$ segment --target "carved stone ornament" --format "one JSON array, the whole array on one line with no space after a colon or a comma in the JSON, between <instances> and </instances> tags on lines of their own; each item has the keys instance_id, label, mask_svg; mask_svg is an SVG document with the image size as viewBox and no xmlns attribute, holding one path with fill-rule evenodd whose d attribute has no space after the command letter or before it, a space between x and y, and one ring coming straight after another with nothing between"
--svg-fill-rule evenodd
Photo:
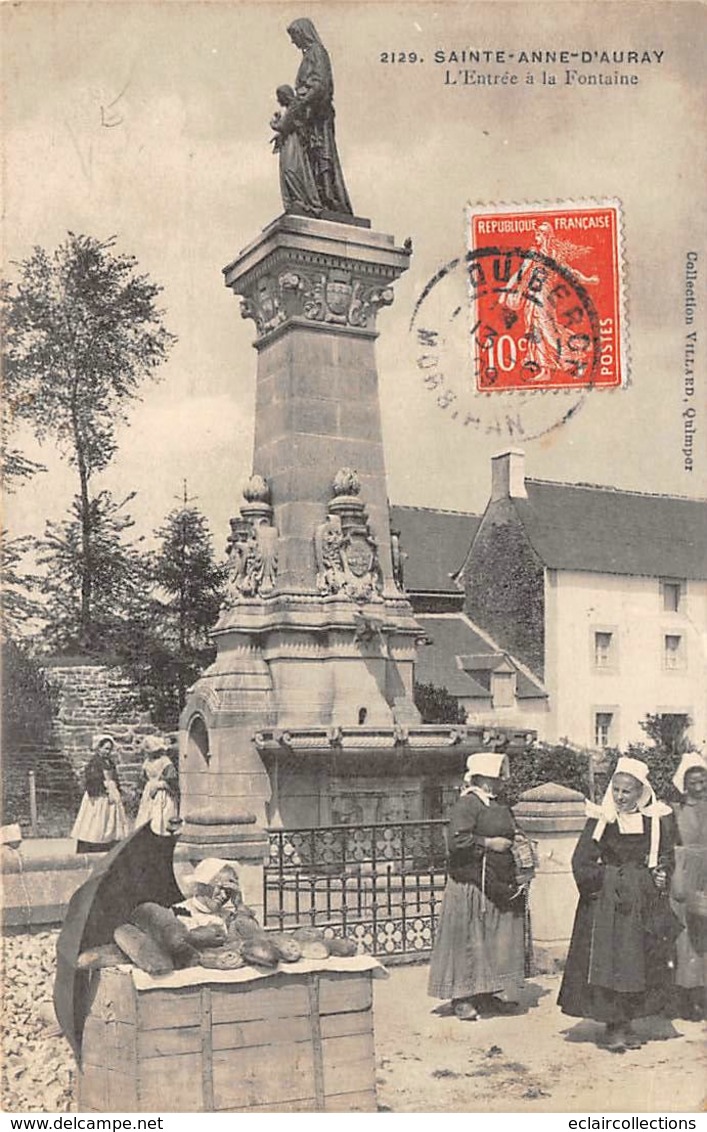
<instances>
[{"instance_id":1,"label":"carved stone ornament","mask_svg":"<svg viewBox=\"0 0 707 1132\"><path fill-rule=\"evenodd\" d=\"M358 496L361 491L361 483L360 478L356 470L346 467L339 470L334 477L332 484L332 490L334 497L349 496Z\"/></svg>"},{"instance_id":2,"label":"carved stone ornament","mask_svg":"<svg viewBox=\"0 0 707 1132\"><path fill-rule=\"evenodd\" d=\"M393 304L394 291L385 281L362 278L349 268L325 265L324 269L313 265L301 266L297 264L275 273L263 275L254 282L240 304L242 317L254 319L259 336L272 332L292 317L314 322L374 331L377 309Z\"/></svg>"},{"instance_id":3,"label":"carved stone ornament","mask_svg":"<svg viewBox=\"0 0 707 1132\"><path fill-rule=\"evenodd\" d=\"M350 469L341 469L333 481L333 495L326 520L315 528L314 540L317 588L322 595L338 595L360 603L381 602L382 574L378 558L377 544L370 529L364 504L359 497L361 484L357 473Z\"/></svg>"},{"instance_id":4,"label":"carved stone ornament","mask_svg":"<svg viewBox=\"0 0 707 1132\"><path fill-rule=\"evenodd\" d=\"M272 508L270 504L270 489L264 477L253 474L243 491L244 501L240 516L230 519L231 533L227 543L228 556L226 590L222 610L228 611L244 599L271 594L275 587L278 562L278 533L272 522Z\"/></svg>"}]
</instances>

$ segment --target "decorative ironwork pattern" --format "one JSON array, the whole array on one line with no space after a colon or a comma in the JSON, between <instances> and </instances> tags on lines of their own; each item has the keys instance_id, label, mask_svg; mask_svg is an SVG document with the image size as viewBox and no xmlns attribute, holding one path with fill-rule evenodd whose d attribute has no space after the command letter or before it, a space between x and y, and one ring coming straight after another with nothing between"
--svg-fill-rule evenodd
<instances>
[{"instance_id":1,"label":"decorative ironwork pattern","mask_svg":"<svg viewBox=\"0 0 707 1132\"><path fill-rule=\"evenodd\" d=\"M344 825L294 830L269 830L270 857L264 871L264 923L267 929L287 930L296 926L320 926L327 936L347 937L358 943L361 950L375 955L422 954L431 950L446 880L445 821L430 820L371 825Z\"/></svg>"}]
</instances>

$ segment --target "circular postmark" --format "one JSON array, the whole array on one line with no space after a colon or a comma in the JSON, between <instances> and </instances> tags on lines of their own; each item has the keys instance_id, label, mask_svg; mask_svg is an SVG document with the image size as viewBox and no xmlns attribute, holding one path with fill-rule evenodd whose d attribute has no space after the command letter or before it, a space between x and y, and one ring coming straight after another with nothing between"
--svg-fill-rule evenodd
<instances>
[{"instance_id":1,"label":"circular postmark","mask_svg":"<svg viewBox=\"0 0 707 1132\"><path fill-rule=\"evenodd\" d=\"M507 438L535 439L553 431L578 413L595 381L601 357L600 320L585 283L593 283L537 248L492 246L475 249L441 267L424 287L414 307L410 325L417 350L416 365L439 408L464 427Z\"/></svg>"}]
</instances>

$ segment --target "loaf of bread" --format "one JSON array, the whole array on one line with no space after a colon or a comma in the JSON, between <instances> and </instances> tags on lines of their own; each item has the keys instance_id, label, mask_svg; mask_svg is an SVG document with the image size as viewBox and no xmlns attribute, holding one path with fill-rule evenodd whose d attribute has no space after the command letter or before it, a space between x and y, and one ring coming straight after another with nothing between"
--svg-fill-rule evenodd
<instances>
[{"instance_id":1,"label":"loaf of bread","mask_svg":"<svg viewBox=\"0 0 707 1132\"><path fill-rule=\"evenodd\" d=\"M274 947L278 953L280 960L286 963L297 962L302 956L302 948L299 942L291 936L282 934L268 934L267 938Z\"/></svg>"},{"instance_id":2,"label":"loaf of bread","mask_svg":"<svg viewBox=\"0 0 707 1132\"><path fill-rule=\"evenodd\" d=\"M171 956L149 935L133 924L128 923L120 926L114 930L114 941L136 966L151 975L165 974L173 971L174 965Z\"/></svg>"},{"instance_id":3,"label":"loaf of bread","mask_svg":"<svg viewBox=\"0 0 707 1132\"><path fill-rule=\"evenodd\" d=\"M203 949L199 955L199 964L206 968L221 970L230 970L237 969L245 965L245 961L239 950L228 947L214 949Z\"/></svg>"},{"instance_id":4,"label":"loaf of bread","mask_svg":"<svg viewBox=\"0 0 707 1132\"><path fill-rule=\"evenodd\" d=\"M114 943L103 945L81 952L76 963L77 970L92 970L120 965L128 962L128 956Z\"/></svg>"},{"instance_id":5,"label":"loaf of bread","mask_svg":"<svg viewBox=\"0 0 707 1132\"><path fill-rule=\"evenodd\" d=\"M300 942L324 941L324 930L316 927L298 927L292 932L293 938Z\"/></svg>"},{"instance_id":6,"label":"loaf of bread","mask_svg":"<svg viewBox=\"0 0 707 1132\"><path fill-rule=\"evenodd\" d=\"M354 957L357 953L357 945L352 939L332 938L325 941L330 956L338 957Z\"/></svg>"},{"instance_id":7,"label":"loaf of bread","mask_svg":"<svg viewBox=\"0 0 707 1132\"><path fill-rule=\"evenodd\" d=\"M226 943L227 933L225 924L217 924L216 923L202 925L188 930L188 941L194 947L200 950L217 948Z\"/></svg>"},{"instance_id":8,"label":"loaf of bread","mask_svg":"<svg viewBox=\"0 0 707 1132\"><path fill-rule=\"evenodd\" d=\"M315 960L328 959L329 953L327 943L322 940L307 940L303 941L299 941L303 959Z\"/></svg>"},{"instance_id":9,"label":"loaf of bread","mask_svg":"<svg viewBox=\"0 0 707 1132\"><path fill-rule=\"evenodd\" d=\"M277 967L280 957L278 951L265 936L244 941L241 949L241 953L246 963L255 966L270 968Z\"/></svg>"}]
</instances>

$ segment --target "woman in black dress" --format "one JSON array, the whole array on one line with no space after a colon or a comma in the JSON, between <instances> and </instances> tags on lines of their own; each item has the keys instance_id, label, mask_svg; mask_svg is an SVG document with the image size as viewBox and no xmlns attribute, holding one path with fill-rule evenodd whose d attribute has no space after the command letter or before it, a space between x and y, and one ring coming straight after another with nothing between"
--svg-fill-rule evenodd
<instances>
[{"instance_id":1,"label":"woman in black dress","mask_svg":"<svg viewBox=\"0 0 707 1132\"><path fill-rule=\"evenodd\" d=\"M580 896L558 1002L564 1014L590 1018L607 1024L602 1044L613 1053L640 1047L642 1040L630 1026L634 1018L660 1012L668 1001L674 957L674 941L679 927L670 909L668 898L669 883L674 865L675 826L670 807L655 799L646 764L634 758L620 757L601 807L588 803L589 818L574 853L571 865Z\"/></svg>"}]
</instances>

